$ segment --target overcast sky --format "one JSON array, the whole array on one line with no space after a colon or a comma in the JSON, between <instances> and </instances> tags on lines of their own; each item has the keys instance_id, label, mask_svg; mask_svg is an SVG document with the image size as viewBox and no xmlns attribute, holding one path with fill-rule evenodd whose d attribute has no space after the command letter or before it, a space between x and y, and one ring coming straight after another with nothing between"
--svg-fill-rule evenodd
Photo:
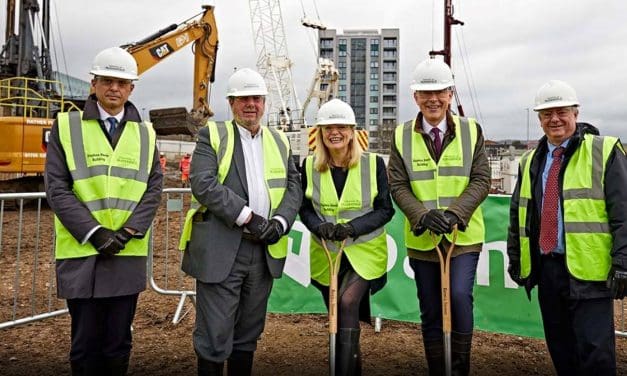
<instances>
[{"instance_id":1,"label":"overcast sky","mask_svg":"<svg viewBox=\"0 0 627 376\"><path fill-rule=\"evenodd\" d=\"M527 138L527 109L533 106L535 91L549 79L561 79L571 84L577 92L581 105L579 120L590 122L607 135L617 135L627 142L627 72L627 28L624 18L627 13L627 0L598 1L588 0L498 0L454 1L455 17L466 23L453 29L453 68L466 115L478 118L488 139ZM201 11L202 1L181 0L107 1L81 0L53 0L53 32L62 36L65 62L57 69L88 81L91 61L97 52L108 47L138 40L172 23L179 23ZM412 100L409 85L411 72L417 63L427 57L429 49L442 49L443 0L396 0L376 1L354 0L318 0L316 4L322 23L341 32L347 29L400 28L400 122L414 117L418 109ZM217 61L216 80L212 91L211 104L218 120L227 117L226 82L235 67L255 67L256 61L248 0L214 0L220 44ZM184 106L190 108L192 100L192 52L190 46L142 75L131 98L140 109ZM289 53L293 63L293 74L300 99L304 99L315 69L314 32L300 25L304 5L307 17L316 18L313 0L283 0L281 6ZM538 139L542 133L534 112L530 111L530 139ZM471 98L467 77L471 77L476 97ZM61 60L60 45L56 41L55 51ZM465 50L460 54L460 43Z\"/></svg>"}]
</instances>

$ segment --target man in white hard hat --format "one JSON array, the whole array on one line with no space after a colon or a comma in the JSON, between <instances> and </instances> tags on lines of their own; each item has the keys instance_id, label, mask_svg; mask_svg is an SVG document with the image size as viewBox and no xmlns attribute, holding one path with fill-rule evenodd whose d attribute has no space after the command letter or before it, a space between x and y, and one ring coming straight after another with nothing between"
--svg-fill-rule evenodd
<instances>
[{"instance_id":1,"label":"man in white hard hat","mask_svg":"<svg viewBox=\"0 0 627 376\"><path fill-rule=\"evenodd\" d=\"M225 361L230 375L251 375L254 353L264 327L268 300L274 278L281 277L288 247L287 234L296 217L302 198L299 174L293 161L288 140L282 132L261 125L267 92L266 84L260 74L251 69L244 68L235 72L228 80L227 98L233 115L233 121L209 122L200 130L191 165L191 190L200 207L188 213L181 241L180 248L185 250L182 269L197 280L196 326L193 335L194 348L198 358L198 375L222 375Z\"/></svg>"},{"instance_id":2,"label":"man in white hard hat","mask_svg":"<svg viewBox=\"0 0 627 376\"><path fill-rule=\"evenodd\" d=\"M114 47L102 51L94 59L90 73L94 75L91 84L93 94L87 99L84 110L60 113L52 128L47 153L45 176L47 200L55 214L57 290L58 297L66 299L72 323L70 358L72 375L125 375L128 367L132 341L131 328L139 293L145 289L149 230L160 202L162 179L155 134L150 124L142 122L138 110L128 99L138 78L135 60L126 50Z\"/></svg>"},{"instance_id":3,"label":"man in white hard hat","mask_svg":"<svg viewBox=\"0 0 627 376\"><path fill-rule=\"evenodd\" d=\"M470 356L473 327L473 289L477 264L484 239L484 224L480 204L488 194L490 186L490 168L485 152L482 131L475 119L457 116L450 111L454 83L451 69L441 60L429 59L420 63L414 71L411 87L414 99L420 110L416 118L399 125L395 132L388 168L392 197L405 215L405 243L415 277L421 313L422 336L430 375L441 375L445 368L439 258L434 248L433 235L441 249L447 249L454 238L453 231L457 228L456 246L452 256L450 268L450 293L452 324L451 343L453 375L468 375L470 368Z\"/></svg>"},{"instance_id":4,"label":"man in white hard hat","mask_svg":"<svg viewBox=\"0 0 627 376\"><path fill-rule=\"evenodd\" d=\"M622 299L627 292L627 191L624 186L627 179L627 160L620 140L616 137L600 136L598 129L587 123L578 122L579 104L574 88L562 81L551 80L537 91L534 107L545 136L541 138L537 148L528 152L521 158L517 185L512 197L508 243L509 271L511 278L526 289L529 297L536 284L548 349L558 375L616 375L616 368L613 299Z\"/></svg>"}]
</instances>

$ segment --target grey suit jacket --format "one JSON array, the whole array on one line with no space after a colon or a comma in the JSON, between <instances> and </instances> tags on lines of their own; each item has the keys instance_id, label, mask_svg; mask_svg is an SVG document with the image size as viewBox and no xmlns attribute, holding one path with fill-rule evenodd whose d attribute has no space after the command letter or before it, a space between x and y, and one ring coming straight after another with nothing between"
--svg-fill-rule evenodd
<instances>
[{"instance_id":1,"label":"grey suit jacket","mask_svg":"<svg viewBox=\"0 0 627 376\"><path fill-rule=\"evenodd\" d=\"M242 210L248 203L248 190L244 157L238 130L235 126L235 139L232 163L225 179L222 184L218 180L218 163L216 154L211 145L207 126L203 127L198 134L198 140L193 155L190 174L191 188L193 194L200 203L207 208L202 217L194 220L191 237L183 257L182 268L184 272L205 283L217 283L225 280L231 270L242 239L243 227L238 226L235 222ZM274 214L283 217L291 228L299 209L302 198L300 175L289 153L286 193ZM266 259L270 273L275 278L281 277L285 259L274 259L268 252L266 246Z\"/></svg>"}]
</instances>

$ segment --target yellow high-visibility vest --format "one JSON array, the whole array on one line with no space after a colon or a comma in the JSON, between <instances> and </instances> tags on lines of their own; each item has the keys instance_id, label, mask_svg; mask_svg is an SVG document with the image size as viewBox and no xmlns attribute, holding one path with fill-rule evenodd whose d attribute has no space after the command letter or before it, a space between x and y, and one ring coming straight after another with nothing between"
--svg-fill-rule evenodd
<instances>
[{"instance_id":1,"label":"yellow high-visibility vest","mask_svg":"<svg viewBox=\"0 0 627 376\"><path fill-rule=\"evenodd\" d=\"M605 167L611 153L619 140L614 137L605 137L586 134L579 147L570 158L564 172L562 191L563 203L563 216L566 263L570 274L577 279L588 281L606 281L611 265L611 250L614 242L610 231L605 200L604 179ZM529 276L531 271L531 259L529 238L530 232L530 217L528 213L530 209L532 193L530 173L531 164L536 148L524 154L520 161L522 174L518 211L521 277L525 278Z\"/></svg>"},{"instance_id":2,"label":"yellow high-visibility vest","mask_svg":"<svg viewBox=\"0 0 627 376\"><path fill-rule=\"evenodd\" d=\"M474 153L478 135L478 127L474 119L461 117L453 115L453 120L457 130L455 138L443 149L438 164L432 159L422 135L414 131L415 120L398 125L395 131L395 144L402 158L409 176L412 191L418 200L428 209L447 209L463 192L469 183ZM485 238L485 229L481 207L478 207L471 217L464 231L459 231L457 236L456 245L467 245L483 243ZM405 244L407 248L424 251L431 250L434 246L430 232L426 231L417 237L412 233L410 224L406 217L405 222ZM452 234L445 234L447 240L452 241ZM437 242L441 241L441 236L436 236Z\"/></svg>"},{"instance_id":3,"label":"yellow high-visibility vest","mask_svg":"<svg viewBox=\"0 0 627 376\"><path fill-rule=\"evenodd\" d=\"M305 196L310 199L316 212L325 222L335 223L344 223L373 211L373 203L378 193L376 170L376 153L363 153L359 163L349 169L342 195L338 198L330 170L321 173L313 168L314 162L314 156L309 156L306 160L307 186L305 192ZM360 236L355 239L350 238L346 240L344 251L355 271L364 279L371 280L380 277L386 272L387 262L387 253L386 232L383 226L371 232ZM310 260L311 278L323 285L328 285L330 280L328 261L320 239L312 233L310 245ZM338 244L334 242L326 241L327 247L332 251L331 256L335 261Z\"/></svg>"},{"instance_id":4,"label":"yellow high-visibility vest","mask_svg":"<svg viewBox=\"0 0 627 376\"><path fill-rule=\"evenodd\" d=\"M274 214L282 200L286 190L289 153L289 143L286 136L282 132L262 125L262 144L264 163L264 175L267 189L269 193L271 210L270 217ZM211 145L218 157L218 181L222 184L228 174L232 161L235 142L234 135L234 124L230 121L225 122L208 122L207 126ZM192 207L187 214L178 249L184 251L191 237L193 218L197 212L203 212L207 209L200 205L196 199L192 197ZM288 245L287 237L283 236L278 243L268 246L268 251L273 258L286 258Z\"/></svg>"},{"instance_id":5,"label":"yellow high-visibility vest","mask_svg":"<svg viewBox=\"0 0 627 376\"><path fill-rule=\"evenodd\" d=\"M82 121L82 112L72 111L58 114L59 139L66 156L67 165L72 177L74 194L91 212L95 219L104 227L114 230L120 229L126 222L144 195L152 165L156 144L156 137L151 123L145 122L139 123L127 121L115 149L113 149L97 120ZM90 243L80 244L55 215L56 246L55 251L56 259L78 258L98 254ZM146 256L148 252L148 241L151 235L147 234L143 239L132 238L117 256Z\"/></svg>"}]
</instances>

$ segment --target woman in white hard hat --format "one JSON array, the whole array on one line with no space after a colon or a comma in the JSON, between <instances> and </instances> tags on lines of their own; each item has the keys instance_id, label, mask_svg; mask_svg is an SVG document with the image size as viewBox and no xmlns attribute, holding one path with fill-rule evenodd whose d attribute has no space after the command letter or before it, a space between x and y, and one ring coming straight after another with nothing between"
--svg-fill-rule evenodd
<instances>
[{"instance_id":1,"label":"woman in white hard hat","mask_svg":"<svg viewBox=\"0 0 627 376\"><path fill-rule=\"evenodd\" d=\"M318 128L316 136L314 154L304 160L301 171L304 199L299 215L302 221L312 234L310 245L311 276L313 283L321 292L328 306L330 275L328 261L321 244L324 238L330 250L337 250L338 242L345 241L345 249L339 269L338 317L339 337L337 342L336 363L336 375L361 375L361 365L359 352L360 319L369 323L370 311L368 293L374 294L385 285L387 261L386 233L383 226L392 219L394 211L388 188L386 170L382 158L372 153L364 153L356 139L356 124L354 112L349 105L335 98L323 105L318 111L316 124Z\"/></svg>"}]
</instances>

